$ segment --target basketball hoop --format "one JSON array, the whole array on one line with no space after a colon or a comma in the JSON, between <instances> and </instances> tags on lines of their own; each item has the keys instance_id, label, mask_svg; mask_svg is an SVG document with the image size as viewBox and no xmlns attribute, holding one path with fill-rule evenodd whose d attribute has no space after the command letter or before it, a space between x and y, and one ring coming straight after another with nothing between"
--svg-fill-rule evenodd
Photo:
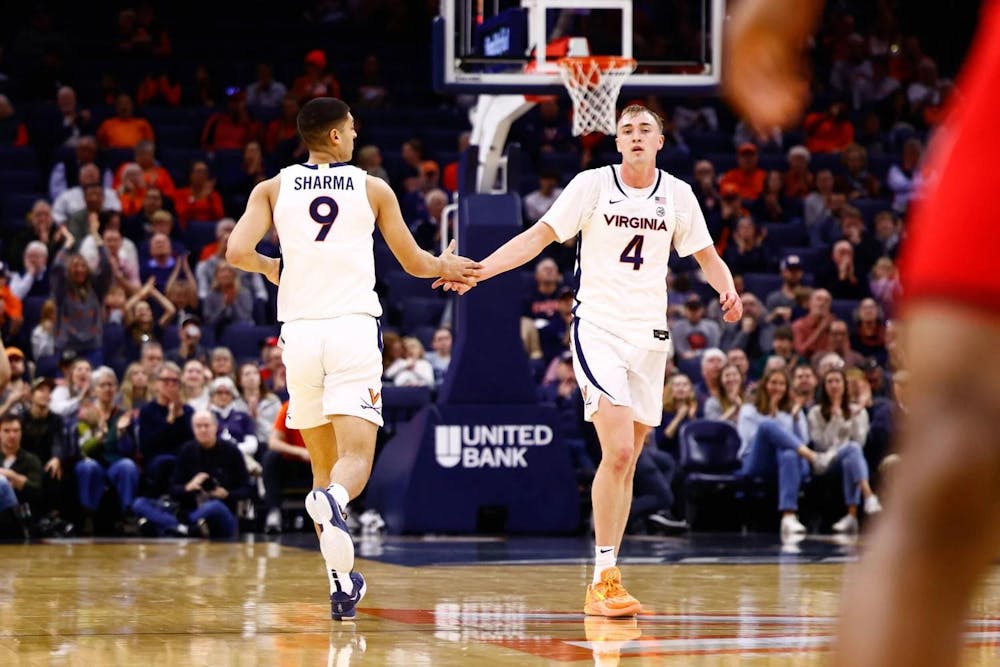
<instances>
[{"instance_id":1,"label":"basketball hoop","mask_svg":"<svg viewBox=\"0 0 1000 667\"><path fill-rule=\"evenodd\" d=\"M625 80L634 70L637 64L635 59L617 56L587 56L585 57L566 57L558 60L561 78L569 93L574 105L573 134L577 136L590 132L599 131L612 136L616 134L616 104L619 92Z\"/></svg>"}]
</instances>

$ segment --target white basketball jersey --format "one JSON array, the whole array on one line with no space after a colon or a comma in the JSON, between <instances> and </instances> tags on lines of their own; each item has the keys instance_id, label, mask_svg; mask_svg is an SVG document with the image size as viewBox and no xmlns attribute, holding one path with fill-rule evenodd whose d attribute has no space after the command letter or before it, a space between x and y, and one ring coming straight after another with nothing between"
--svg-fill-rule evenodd
<instances>
[{"instance_id":1,"label":"white basketball jersey","mask_svg":"<svg viewBox=\"0 0 1000 667\"><path fill-rule=\"evenodd\" d=\"M554 229L561 242L577 235L577 285L575 316L644 349L668 351L666 279L671 246L682 256L687 256L713 244L691 186L658 169L652 187L638 190L623 186L618 165L581 172L570 183L541 220Z\"/></svg>"},{"instance_id":2,"label":"white basketball jersey","mask_svg":"<svg viewBox=\"0 0 1000 667\"><path fill-rule=\"evenodd\" d=\"M279 193L272 216L278 233L282 260L277 301L277 317L281 323L304 319L327 319L349 314L366 314L376 317L381 315L381 306L374 290L375 278L373 239L375 217L368 199L365 171L345 164L298 164L281 169Z\"/></svg>"}]
</instances>

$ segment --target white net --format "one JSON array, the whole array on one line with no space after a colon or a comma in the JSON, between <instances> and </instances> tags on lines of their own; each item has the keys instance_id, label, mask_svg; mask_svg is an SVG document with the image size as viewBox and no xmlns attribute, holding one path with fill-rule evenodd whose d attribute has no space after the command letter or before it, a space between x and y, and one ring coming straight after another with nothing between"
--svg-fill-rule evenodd
<instances>
[{"instance_id":1,"label":"white net","mask_svg":"<svg viewBox=\"0 0 1000 667\"><path fill-rule=\"evenodd\" d=\"M636 67L636 60L629 58L605 56L596 57L577 57L563 58L559 60L560 74L574 104L573 134L578 136L587 133L597 131L613 136L616 132L616 104L619 92L624 82Z\"/></svg>"}]
</instances>

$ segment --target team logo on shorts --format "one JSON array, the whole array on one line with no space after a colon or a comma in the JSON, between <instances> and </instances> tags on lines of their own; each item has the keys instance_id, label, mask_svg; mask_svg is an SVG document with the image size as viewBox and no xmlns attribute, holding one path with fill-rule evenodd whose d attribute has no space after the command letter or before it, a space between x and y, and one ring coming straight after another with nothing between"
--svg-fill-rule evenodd
<instances>
[{"instance_id":1,"label":"team logo on shorts","mask_svg":"<svg viewBox=\"0 0 1000 667\"><path fill-rule=\"evenodd\" d=\"M379 405L381 398L381 392L370 388L368 389L370 402L366 402L362 397L361 409L370 409L380 413L383 406Z\"/></svg>"}]
</instances>

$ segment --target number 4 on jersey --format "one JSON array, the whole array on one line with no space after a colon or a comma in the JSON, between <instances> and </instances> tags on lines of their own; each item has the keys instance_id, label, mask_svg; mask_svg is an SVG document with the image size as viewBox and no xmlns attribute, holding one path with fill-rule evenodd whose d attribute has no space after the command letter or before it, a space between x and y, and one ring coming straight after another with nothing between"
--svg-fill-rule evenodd
<instances>
[{"instance_id":1,"label":"number 4 on jersey","mask_svg":"<svg viewBox=\"0 0 1000 667\"><path fill-rule=\"evenodd\" d=\"M309 206L309 213L313 220L322 226L314 241L320 242L324 241L339 213L339 207L334 199L328 196L321 196L314 199ZM320 208L325 205L327 207L324 213L320 213Z\"/></svg>"},{"instance_id":2,"label":"number 4 on jersey","mask_svg":"<svg viewBox=\"0 0 1000 667\"><path fill-rule=\"evenodd\" d=\"M642 251L644 235L635 235L625 247L620 256L620 261L624 263L631 263L633 270L639 270L644 261L642 257Z\"/></svg>"}]
</instances>

